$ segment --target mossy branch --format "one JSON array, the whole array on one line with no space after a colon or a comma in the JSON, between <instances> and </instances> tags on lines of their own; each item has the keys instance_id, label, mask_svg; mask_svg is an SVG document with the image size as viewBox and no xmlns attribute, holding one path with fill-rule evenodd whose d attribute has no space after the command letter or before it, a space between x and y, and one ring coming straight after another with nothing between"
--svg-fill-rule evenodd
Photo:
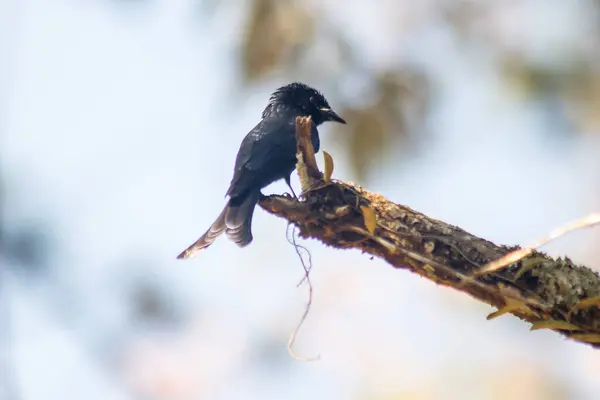
<instances>
[{"instance_id":1,"label":"mossy branch","mask_svg":"<svg viewBox=\"0 0 600 400\"><path fill-rule=\"evenodd\" d=\"M439 284L456 289L497 308L487 319L509 313L532 324L531 329L551 329L574 340L600 347L600 276L589 268L576 265L566 257L555 259L536 251L500 270L480 275L481 267L519 248L499 245L473 235L459 228L432 218L350 183L334 181L325 184L317 168L313 149L310 143L310 120L297 120L298 150L298 171L303 187L303 200L280 196L268 196L259 203L265 210L298 226L301 237L317 239L330 246L342 249L354 248L383 259L395 268L406 269Z\"/></svg>"}]
</instances>

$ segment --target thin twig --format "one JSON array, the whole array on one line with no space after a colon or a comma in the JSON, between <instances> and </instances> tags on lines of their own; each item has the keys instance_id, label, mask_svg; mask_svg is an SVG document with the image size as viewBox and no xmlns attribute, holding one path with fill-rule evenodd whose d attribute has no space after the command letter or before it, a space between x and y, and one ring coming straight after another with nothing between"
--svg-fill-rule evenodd
<instances>
[{"instance_id":1,"label":"thin twig","mask_svg":"<svg viewBox=\"0 0 600 400\"><path fill-rule=\"evenodd\" d=\"M293 349L294 344L298 333L309 313L311 308L313 296L313 287L310 278L310 271L312 267L312 262L310 252L303 246L297 244L295 232L297 227L293 226L291 238L288 235L288 240L294 247L303 267L305 275L302 281L298 285L299 285L306 281L308 288L308 298L303 315L302 316L294 330L290 336L287 347L289 353L295 360L308 362L320 360L320 355L313 357L304 357L297 354ZM301 252L302 248L306 251L309 257L308 264L305 262Z\"/></svg>"},{"instance_id":2,"label":"thin twig","mask_svg":"<svg viewBox=\"0 0 600 400\"><path fill-rule=\"evenodd\" d=\"M295 287L299 287L306 281L309 274L312 268L312 256L309 250L305 246L301 245L296 242L296 238L294 236L296 232L297 227L289 222L286 231L286 238L289 243L294 246L299 250L303 250L308 257L307 268L303 277ZM290 228L292 228L291 231L291 236L290 233Z\"/></svg>"},{"instance_id":3,"label":"thin twig","mask_svg":"<svg viewBox=\"0 0 600 400\"><path fill-rule=\"evenodd\" d=\"M536 249L566 234L576 230L600 224L600 213L592 213L587 216L571 222L553 230L545 237L530 245L511 252L500 258L485 265L473 275L475 276L480 276L503 269L513 263L517 262L531 254Z\"/></svg>"}]
</instances>

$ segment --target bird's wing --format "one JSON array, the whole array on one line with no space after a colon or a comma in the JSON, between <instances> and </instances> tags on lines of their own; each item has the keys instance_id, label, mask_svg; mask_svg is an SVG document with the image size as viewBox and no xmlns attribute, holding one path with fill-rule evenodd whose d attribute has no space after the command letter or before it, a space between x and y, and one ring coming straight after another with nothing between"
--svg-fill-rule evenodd
<instances>
[{"instance_id":1,"label":"bird's wing","mask_svg":"<svg viewBox=\"0 0 600 400\"><path fill-rule=\"evenodd\" d=\"M293 169L296 151L295 128L295 117L275 118L262 120L253 130L248 133L242 142L236 160L234 175L227 194L233 197L242 193L248 189L257 186L261 187L277 179L281 179L286 172L281 170L282 166L286 166L291 163ZM313 130L316 134L316 126L313 122Z\"/></svg>"}]
</instances>

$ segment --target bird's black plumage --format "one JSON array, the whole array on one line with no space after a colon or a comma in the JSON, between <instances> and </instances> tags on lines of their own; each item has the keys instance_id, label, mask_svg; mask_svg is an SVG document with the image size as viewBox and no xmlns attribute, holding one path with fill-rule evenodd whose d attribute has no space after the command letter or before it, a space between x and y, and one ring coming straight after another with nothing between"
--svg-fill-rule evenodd
<instances>
[{"instance_id":1,"label":"bird's black plumage","mask_svg":"<svg viewBox=\"0 0 600 400\"><path fill-rule=\"evenodd\" d=\"M311 140L316 153L319 149L320 144L317 126L326 121L345 123L330 107L323 95L316 90L302 83L295 82L277 89L271 96L269 102L262 115L262 119L245 137L240 146L235 163L234 174L226 194L230 199L217 219L205 234L177 257L188 258L211 245L218 236L225 232L229 239L242 247L248 245L252 240L251 225L254 209L260 197L262 188L282 178L289 184L291 174L296 166L296 144L295 129L297 116L311 116L312 123Z\"/></svg>"}]
</instances>

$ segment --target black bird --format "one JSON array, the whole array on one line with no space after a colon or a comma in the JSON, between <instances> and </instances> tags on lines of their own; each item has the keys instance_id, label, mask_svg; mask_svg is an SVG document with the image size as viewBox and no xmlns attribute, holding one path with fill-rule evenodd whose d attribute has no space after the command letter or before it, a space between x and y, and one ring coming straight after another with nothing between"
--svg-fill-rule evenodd
<instances>
[{"instance_id":1,"label":"black bird","mask_svg":"<svg viewBox=\"0 0 600 400\"><path fill-rule=\"evenodd\" d=\"M211 245L218 236L225 232L229 239L242 248L252 241L251 225L254 209L262 194L261 189L278 180L283 179L294 193L289 181L296 164L296 144L295 129L297 116L310 116L312 120L311 140L316 153L319 149L320 144L317 126L327 121L333 121L345 124L346 122L332 110L324 96L313 88L297 81L277 89L271 96L268 104L262 114L262 121L244 137L237 155L233 177L226 195L230 197L223 210L211 227L193 244L176 258L183 259L188 258Z\"/></svg>"}]
</instances>

